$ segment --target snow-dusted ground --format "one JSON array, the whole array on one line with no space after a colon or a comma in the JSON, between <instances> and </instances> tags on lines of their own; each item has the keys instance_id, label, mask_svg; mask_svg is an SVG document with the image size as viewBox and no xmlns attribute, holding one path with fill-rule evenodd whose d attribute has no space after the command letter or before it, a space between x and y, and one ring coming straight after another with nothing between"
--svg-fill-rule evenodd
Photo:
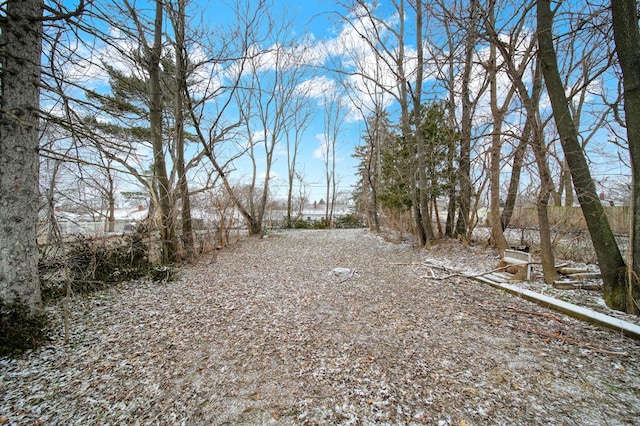
<instances>
[{"instance_id":1,"label":"snow-dusted ground","mask_svg":"<svg viewBox=\"0 0 640 426\"><path fill-rule=\"evenodd\" d=\"M443 242L427 251L390 243L363 230L278 231L264 239L247 239L195 265L183 267L180 280L167 284L133 283L73 302L72 342L68 347L57 341L18 360L0 360L0 423L19 424L236 424L425 424L429 425L562 424L637 424L640 417L640 343L541 307L456 274L475 274L493 269L498 255L482 247Z\"/></svg>"}]
</instances>

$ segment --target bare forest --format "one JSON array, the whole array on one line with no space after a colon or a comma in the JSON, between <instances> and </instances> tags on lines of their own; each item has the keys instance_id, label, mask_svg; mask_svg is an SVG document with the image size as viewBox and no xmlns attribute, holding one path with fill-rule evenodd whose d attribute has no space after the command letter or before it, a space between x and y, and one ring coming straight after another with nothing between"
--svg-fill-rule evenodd
<instances>
[{"instance_id":1,"label":"bare forest","mask_svg":"<svg viewBox=\"0 0 640 426\"><path fill-rule=\"evenodd\" d=\"M271 0L210 2L191 0L6 0L0 8L0 424L512 424L516 419L539 424L636 424L640 414L637 340L496 290L502 282L581 307L637 327L640 304L640 14L636 0L532 0L521 3L505 0L348 0L335 2ZM491 273L498 285L481 281Z\"/></svg>"}]
</instances>

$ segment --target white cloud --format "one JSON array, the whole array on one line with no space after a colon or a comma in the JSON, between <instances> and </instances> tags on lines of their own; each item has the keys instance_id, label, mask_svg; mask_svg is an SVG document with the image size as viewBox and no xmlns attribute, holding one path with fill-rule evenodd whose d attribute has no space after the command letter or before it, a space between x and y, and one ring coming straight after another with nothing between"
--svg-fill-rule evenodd
<instances>
[{"instance_id":1,"label":"white cloud","mask_svg":"<svg viewBox=\"0 0 640 426\"><path fill-rule=\"evenodd\" d=\"M330 152L330 148L329 139L324 133L315 134L315 138L319 145L314 151L312 155L314 159L319 159L324 160Z\"/></svg>"},{"instance_id":2,"label":"white cloud","mask_svg":"<svg viewBox=\"0 0 640 426\"><path fill-rule=\"evenodd\" d=\"M326 76L318 76L305 81L301 83L297 86L297 92L311 98L318 99L323 99L327 94L336 90L337 83L333 80Z\"/></svg>"}]
</instances>

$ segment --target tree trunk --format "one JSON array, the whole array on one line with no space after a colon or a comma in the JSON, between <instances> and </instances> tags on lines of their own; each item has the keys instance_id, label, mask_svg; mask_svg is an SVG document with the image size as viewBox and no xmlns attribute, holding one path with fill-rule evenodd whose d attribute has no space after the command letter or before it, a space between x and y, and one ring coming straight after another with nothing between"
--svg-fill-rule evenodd
<instances>
[{"instance_id":1,"label":"tree trunk","mask_svg":"<svg viewBox=\"0 0 640 426\"><path fill-rule=\"evenodd\" d=\"M497 60L496 43L492 43L490 47L489 67L490 83L490 99L493 122L490 171L491 181L490 203L491 231L493 241L501 257L508 246L503 230L500 213L500 179L502 142L501 138L502 128L502 124L506 110L513 94L513 89L509 90L502 108L498 107ZM489 13L488 19L492 28L495 23L495 18L494 3L491 3L488 13Z\"/></svg>"},{"instance_id":2,"label":"tree trunk","mask_svg":"<svg viewBox=\"0 0 640 426\"><path fill-rule=\"evenodd\" d=\"M491 219L491 233L493 242L501 256L504 254L504 250L509 248L503 232L500 209L500 171L501 149L502 145L500 136L502 116L494 117L494 124L492 137L491 158L491 191L490 195Z\"/></svg>"},{"instance_id":3,"label":"tree trunk","mask_svg":"<svg viewBox=\"0 0 640 426\"><path fill-rule=\"evenodd\" d=\"M186 172L185 162L184 107L184 99L187 81L187 64L185 52L185 0L178 0L176 13L174 19L175 41L175 95L175 133L177 157L176 162L176 167L178 178L178 189L181 202L181 212L182 240L185 258L191 258L194 254L194 240L191 214L189 190Z\"/></svg>"},{"instance_id":4,"label":"tree trunk","mask_svg":"<svg viewBox=\"0 0 640 426\"><path fill-rule=\"evenodd\" d=\"M163 263L176 261L177 250L175 238L175 231L169 181L167 174L163 145L162 104L162 96L160 84L160 65L162 46L163 6L161 0L156 0L156 4L154 28L154 38L153 45L150 51L149 64L150 119L154 160L154 171L155 179L158 185L158 203L161 219L161 234L163 253Z\"/></svg>"},{"instance_id":5,"label":"tree trunk","mask_svg":"<svg viewBox=\"0 0 640 426\"><path fill-rule=\"evenodd\" d=\"M108 196L108 211L107 228L107 232L112 233L114 232L115 228L115 198L113 192L110 192Z\"/></svg>"},{"instance_id":6,"label":"tree trunk","mask_svg":"<svg viewBox=\"0 0 640 426\"><path fill-rule=\"evenodd\" d=\"M571 174L568 166L566 160L563 160L563 163L561 171L561 177L562 181L561 186L563 193L564 191L565 199L564 205L567 207L572 207L574 202L573 197L573 188L571 180Z\"/></svg>"},{"instance_id":7,"label":"tree trunk","mask_svg":"<svg viewBox=\"0 0 640 426\"><path fill-rule=\"evenodd\" d=\"M551 174L548 166L547 153L544 141L544 133L539 115L539 103L542 91L542 77L539 65L539 61L536 61L533 83L532 93L530 98L525 97L528 113L531 117L532 128L531 131L532 139L531 143L538 168L541 182L537 202L537 212L540 231L540 251L544 280L546 284L551 284L558 279L558 275L555 265L555 258L551 241L551 232L548 213L548 209L549 201L553 186ZM526 92L526 89L521 78L519 82L521 90Z\"/></svg>"},{"instance_id":8,"label":"tree trunk","mask_svg":"<svg viewBox=\"0 0 640 426\"><path fill-rule=\"evenodd\" d=\"M420 192L414 176L412 180L412 211L414 219L415 233L418 238L419 246L424 247L427 243L427 237L424 230L423 225L422 212L420 208Z\"/></svg>"},{"instance_id":9,"label":"tree trunk","mask_svg":"<svg viewBox=\"0 0 640 426\"><path fill-rule=\"evenodd\" d=\"M426 174L426 149L424 137L424 128L422 125L422 107L421 102L424 55L424 50L422 38L423 24L422 1L417 1L415 10L416 16L416 38L417 62L415 88L413 94L414 121L415 131L415 142L417 146L418 160L419 200L420 206L422 227L424 234L424 245L429 247L434 239L434 235L431 215L429 211L431 196L429 189L429 184Z\"/></svg>"},{"instance_id":10,"label":"tree trunk","mask_svg":"<svg viewBox=\"0 0 640 426\"><path fill-rule=\"evenodd\" d=\"M471 174L471 157L472 107L470 83L471 85L471 76L473 65L473 58L477 37L476 27L478 0L471 0L469 8L470 12L469 24L465 41L465 60L462 81L462 110L460 143L459 174L458 181L460 188L458 201L459 209L459 214L457 220L455 233L457 237L467 239L467 234L469 225L472 189Z\"/></svg>"},{"instance_id":11,"label":"tree trunk","mask_svg":"<svg viewBox=\"0 0 640 426\"><path fill-rule=\"evenodd\" d=\"M544 278L545 283L551 284L559 278L555 266L555 259L551 242L551 232L548 214L548 208L552 185L551 175L548 166L546 152L544 144L544 135L539 125L535 125L532 134L532 140L531 145L533 149L540 176L540 187L536 204L539 228L540 232L540 252ZM536 96L536 86L541 87L541 78L537 71L534 86L533 104L535 105L535 111L530 111L537 114L539 93Z\"/></svg>"},{"instance_id":12,"label":"tree trunk","mask_svg":"<svg viewBox=\"0 0 640 426\"><path fill-rule=\"evenodd\" d=\"M569 109L568 102L558 68L552 32L553 15L550 8L550 0L537 0L537 11L539 54L541 65L557 128L567 163L571 172L573 182L591 237L603 278L603 297L608 307L618 310L626 310L626 291L625 264L616 242L603 207L600 202L584 153L578 139L578 135Z\"/></svg>"},{"instance_id":13,"label":"tree trunk","mask_svg":"<svg viewBox=\"0 0 640 426\"><path fill-rule=\"evenodd\" d=\"M39 204L39 162L38 151L39 143L38 120L41 61L43 0L9 0L6 4L6 15L0 36L0 52L2 65L1 82L0 121L0 296L5 303L18 302L26 304L34 311L40 307L41 303L38 269L37 229Z\"/></svg>"},{"instance_id":14,"label":"tree trunk","mask_svg":"<svg viewBox=\"0 0 640 426\"><path fill-rule=\"evenodd\" d=\"M514 153L510 180L504 207L501 216L501 225L504 231L509 225L512 217L516 202L518 193L520 178L524 160L524 156L530 135L530 126L527 132L527 124L525 124L522 137L519 141Z\"/></svg>"},{"instance_id":15,"label":"tree trunk","mask_svg":"<svg viewBox=\"0 0 640 426\"><path fill-rule=\"evenodd\" d=\"M456 178L455 161L457 157L457 150L455 142L453 140L449 143L447 157L448 185L449 185L448 194L447 216L445 226L445 236L450 237L454 237L455 217L457 209L457 201L458 195L456 191L457 187L456 182Z\"/></svg>"},{"instance_id":16,"label":"tree trunk","mask_svg":"<svg viewBox=\"0 0 640 426\"><path fill-rule=\"evenodd\" d=\"M614 36L617 56L622 70L624 93L624 105L627 136L630 151L632 170L633 201L632 206L631 255L632 268L633 273L628 274L628 280L625 303L627 312L638 313L640 309L640 287L638 283L640 275L640 52L640 30L638 26L637 0L612 0L612 13Z\"/></svg>"}]
</instances>

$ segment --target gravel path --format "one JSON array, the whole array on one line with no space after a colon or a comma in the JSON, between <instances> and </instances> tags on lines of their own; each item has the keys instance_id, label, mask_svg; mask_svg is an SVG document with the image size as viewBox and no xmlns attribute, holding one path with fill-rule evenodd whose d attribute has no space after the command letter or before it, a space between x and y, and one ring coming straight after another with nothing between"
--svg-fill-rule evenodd
<instances>
[{"instance_id":1,"label":"gravel path","mask_svg":"<svg viewBox=\"0 0 640 426\"><path fill-rule=\"evenodd\" d=\"M210 258L182 269L179 280L168 284L132 283L74 302L72 345L55 342L18 360L0 360L0 423L65 425L182 424L383 424L448 425L541 424L640 424L640 343L545 309L460 276L443 280L424 278L426 272L446 275L453 270L483 272L496 265L496 257L482 249L446 242L429 251L388 243L364 230L282 231L261 239L246 239Z\"/></svg>"}]
</instances>

